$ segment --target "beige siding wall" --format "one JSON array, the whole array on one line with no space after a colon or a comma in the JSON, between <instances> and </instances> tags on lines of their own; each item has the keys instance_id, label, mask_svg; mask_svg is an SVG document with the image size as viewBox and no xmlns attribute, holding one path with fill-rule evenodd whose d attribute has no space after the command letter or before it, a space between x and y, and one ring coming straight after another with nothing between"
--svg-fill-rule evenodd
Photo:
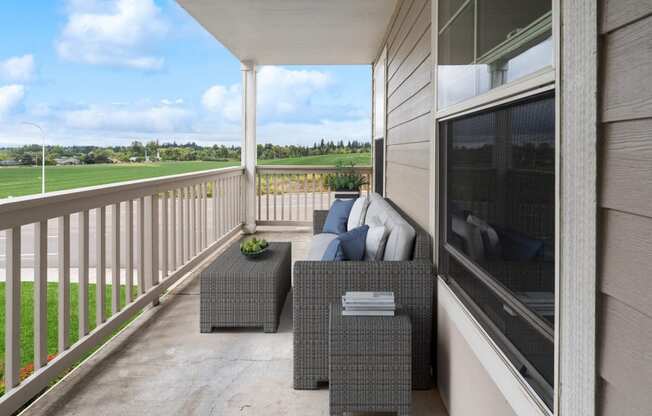
<instances>
[{"instance_id":1,"label":"beige siding wall","mask_svg":"<svg viewBox=\"0 0 652 416\"><path fill-rule=\"evenodd\" d=\"M429 225L430 148L432 139L432 95L433 89L431 84L432 66L430 57L431 45L430 25L431 21L431 0L406 0L401 3L388 33L387 44L387 105L386 194L413 218L427 229Z\"/></svg>"},{"instance_id":2,"label":"beige siding wall","mask_svg":"<svg viewBox=\"0 0 652 416\"><path fill-rule=\"evenodd\" d=\"M598 413L602 415L648 415L652 406L651 384L652 376L652 5L649 0L601 0L601 102L600 115L603 122L600 141L599 228L599 294L598 299L597 370L600 380L598 388Z\"/></svg>"},{"instance_id":3,"label":"beige siding wall","mask_svg":"<svg viewBox=\"0 0 652 416\"><path fill-rule=\"evenodd\" d=\"M387 121L386 154L386 195L426 229L430 229L429 219L435 196L430 194L430 181L434 178L431 165L431 147L433 143L433 59L431 55L431 29L432 7L437 2L429 0L404 0L399 2L397 10L388 30L386 44L387 54L386 101ZM437 335L438 390L451 415L460 416L474 416L480 414L490 416L509 416L515 414L444 308L439 308Z\"/></svg>"}]
</instances>

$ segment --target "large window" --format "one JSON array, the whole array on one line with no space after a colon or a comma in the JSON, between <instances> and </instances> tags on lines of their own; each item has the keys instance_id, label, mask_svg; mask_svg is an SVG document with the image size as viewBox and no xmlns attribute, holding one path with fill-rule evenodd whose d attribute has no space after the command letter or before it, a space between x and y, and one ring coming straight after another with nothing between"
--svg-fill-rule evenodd
<instances>
[{"instance_id":1,"label":"large window","mask_svg":"<svg viewBox=\"0 0 652 416\"><path fill-rule=\"evenodd\" d=\"M438 65L438 108L442 109L528 75L552 65L553 60L552 23L551 0L439 0Z\"/></svg>"},{"instance_id":2,"label":"large window","mask_svg":"<svg viewBox=\"0 0 652 416\"><path fill-rule=\"evenodd\" d=\"M528 382L551 407L554 370L555 252L555 94L548 93L481 112L439 122L442 163L442 215L440 265L445 277Z\"/></svg>"}]
</instances>

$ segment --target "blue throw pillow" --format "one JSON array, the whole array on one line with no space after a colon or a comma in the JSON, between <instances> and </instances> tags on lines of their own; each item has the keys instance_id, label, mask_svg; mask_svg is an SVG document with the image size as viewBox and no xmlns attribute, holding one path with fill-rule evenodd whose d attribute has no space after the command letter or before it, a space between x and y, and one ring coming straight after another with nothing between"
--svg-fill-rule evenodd
<instances>
[{"instance_id":1,"label":"blue throw pillow","mask_svg":"<svg viewBox=\"0 0 652 416\"><path fill-rule=\"evenodd\" d=\"M364 225L342 234L340 234L336 240L340 240L340 244L345 260L358 261L363 260L365 252L367 234L369 229L369 225Z\"/></svg>"},{"instance_id":2,"label":"blue throw pillow","mask_svg":"<svg viewBox=\"0 0 652 416\"><path fill-rule=\"evenodd\" d=\"M339 238L336 238L330 242L322 257L321 261L343 261L344 257L341 245Z\"/></svg>"},{"instance_id":3,"label":"blue throw pillow","mask_svg":"<svg viewBox=\"0 0 652 416\"><path fill-rule=\"evenodd\" d=\"M334 202L329 211L324 225L323 232L326 233L338 234L338 235L347 231L347 225L349 214L356 199L346 199L342 200L338 199L334 201Z\"/></svg>"}]
</instances>

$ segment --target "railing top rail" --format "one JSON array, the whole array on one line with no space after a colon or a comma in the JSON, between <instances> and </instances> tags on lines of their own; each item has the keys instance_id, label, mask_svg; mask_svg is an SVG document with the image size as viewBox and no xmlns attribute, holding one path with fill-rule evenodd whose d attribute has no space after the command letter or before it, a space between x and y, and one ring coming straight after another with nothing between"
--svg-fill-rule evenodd
<instances>
[{"instance_id":1,"label":"railing top rail","mask_svg":"<svg viewBox=\"0 0 652 416\"><path fill-rule=\"evenodd\" d=\"M235 176L244 172L243 166L237 166L154 178L144 179L47 193L7 199L0 202L0 230L2 230L88 209L96 208L120 202L199 183L211 177L230 176Z\"/></svg>"}]
</instances>

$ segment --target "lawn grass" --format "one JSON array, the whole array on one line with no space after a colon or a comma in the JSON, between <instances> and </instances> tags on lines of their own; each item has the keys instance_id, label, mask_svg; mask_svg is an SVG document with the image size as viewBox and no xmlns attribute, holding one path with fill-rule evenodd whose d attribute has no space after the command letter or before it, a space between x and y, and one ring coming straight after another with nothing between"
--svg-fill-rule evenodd
<instances>
[{"instance_id":1,"label":"lawn grass","mask_svg":"<svg viewBox=\"0 0 652 416\"><path fill-rule=\"evenodd\" d=\"M29 366L33 363L34 351L34 335L33 328L34 316L33 312L34 308L34 289L33 282L21 282L21 321L20 356L21 368ZM49 281L47 289L47 349L48 355L56 354L58 350L58 283ZM79 339L78 311L79 287L78 283L70 283L70 311L71 315L70 326L70 341L71 345ZM5 346L4 342L5 324L5 283L0 281L0 340L4 341L0 343L0 380L4 379L4 354ZM89 330L96 328L96 299L95 284L89 284ZM111 316L111 302L112 296L111 285L106 285L106 317ZM124 306L125 302L125 287L121 285L120 296L120 304ZM0 385L0 393L4 386ZM136 292L134 288L134 298Z\"/></svg>"},{"instance_id":2,"label":"lawn grass","mask_svg":"<svg viewBox=\"0 0 652 416\"><path fill-rule=\"evenodd\" d=\"M265 160L259 160L258 165L335 165L337 161L341 161L345 163L354 163L358 166L371 166L371 153L351 153L349 154L331 154L327 155L311 156L292 158Z\"/></svg>"},{"instance_id":3,"label":"lawn grass","mask_svg":"<svg viewBox=\"0 0 652 416\"><path fill-rule=\"evenodd\" d=\"M239 161L216 162L193 161L181 162L137 163L67 166L46 166L46 191L50 192L126 181L172 175L239 165ZM0 198L23 196L41 193L41 169L36 167L0 167ZM340 160L347 163L352 162L359 166L371 165L371 153L354 153L352 154L337 154L257 161L261 165L333 165Z\"/></svg>"},{"instance_id":4,"label":"lawn grass","mask_svg":"<svg viewBox=\"0 0 652 416\"><path fill-rule=\"evenodd\" d=\"M239 161L215 162L190 161L186 162L178 162L107 164L70 166L46 166L46 191L48 192L134 180L178 174L239 165ZM0 198L36 194L41 192L41 169L37 167L2 167L0 171Z\"/></svg>"}]
</instances>

